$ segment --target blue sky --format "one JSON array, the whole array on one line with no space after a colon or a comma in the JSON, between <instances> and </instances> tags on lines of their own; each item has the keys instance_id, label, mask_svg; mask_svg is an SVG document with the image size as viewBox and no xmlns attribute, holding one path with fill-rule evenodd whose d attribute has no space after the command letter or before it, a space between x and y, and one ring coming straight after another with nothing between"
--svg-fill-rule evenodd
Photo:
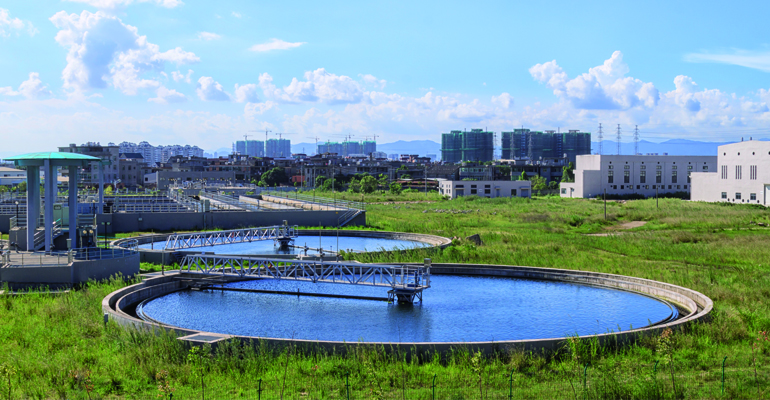
<instances>
[{"instance_id":1,"label":"blue sky","mask_svg":"<svg viewBox=\"0 0 770 400\"><path fill-rule=\"evenodd\" d=\"M421 139L439 140L441 131L480 127L499 131L521 126L537 129L579 129L594 132L600 122L606 127L621 125L628 138L637 124L644 139L736 140L743 136L767 137L770 129L770 47L766 15L770 15L770 2L559 2L381 2L288 2L149 0L90 0L35 2L11 0L0 5L0 155L46 149L72 142L149 141L154 144L193 144L212 150L226 146L252 129L288 133L293 142L334 139L350 133L358 140L376 134L380 142Z\"/></svg>"}]
</instances>

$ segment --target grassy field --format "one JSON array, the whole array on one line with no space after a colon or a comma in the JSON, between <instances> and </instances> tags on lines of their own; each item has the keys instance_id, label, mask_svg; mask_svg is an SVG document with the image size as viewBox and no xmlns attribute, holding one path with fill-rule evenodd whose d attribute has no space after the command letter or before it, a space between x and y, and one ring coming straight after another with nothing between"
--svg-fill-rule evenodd
<instances>
[{"instance_id":1,"label":"grassy field","mask_svg":"<svg viewBox=\"0 0 770 400\"><path fill-rule=\"evenodd\" d=\"M440 252L417 250L387 255L359 256L360 261L419 261L428 256L434 261L523 265L598 271L659 280L695 289L714 299L713 322L692 326L686 331L644 338L633 345L618 348L598 346L595 342L574 338L557 354L532 354L506 349L491 358L459 350L446 356L407 360L379 349L360 350L343 355L253 346L227 346L212 352L192 353L167 335L156 336L102 324L101 298L125 283L116 281L92 285L62 296L32 295L0 298L0 398L156 398L164 384L175 389L174 398L258 398L261 384L263 399L348 398L356 398L431 399L434 391L439 399L507 399L512 386L513 398L639 398L770 398L770 345L765 332L770 330L770 227L770 211L758 206L695 203L672 199L656 200L608 202L605 220L603 202L552 197L528 199L482 199L470 197L457 200L399 204L371 204L366 215L372 229L427 233L457 238L454 245ZM620 229L624 223L643 220L647 224L633 229ZM478 233L484 242L480 247L463 238ZM721 365L727 356L723 395ZM205 384L205 395L201 387L201 373Z\"/></svg>"}]
</instances>

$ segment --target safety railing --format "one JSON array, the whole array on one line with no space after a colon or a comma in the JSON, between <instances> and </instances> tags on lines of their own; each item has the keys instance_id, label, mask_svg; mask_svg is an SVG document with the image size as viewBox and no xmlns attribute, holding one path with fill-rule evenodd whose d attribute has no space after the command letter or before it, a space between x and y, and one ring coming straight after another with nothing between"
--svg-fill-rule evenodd
<instances>
[{"instance_id":1,"label":"safety railing","mask_svg":"<svg viewBox=\"0 0 770 400\"><path fill-rule=\"evenodd\" d=\"M86 260L97 260L121 258L138 254L136 250L134 249L118 247L114 248L97 248L94 247L90 248L79 248L71 250L72 258L79 261Z\"/></svg>"},{"instance_id":2,"label":"safety railing","mask_svg":"<svg viewBox=\"0 0 770 400\"><path fill-rule=\"evenodd\" d=\"M400 266L372 264L275 259L246 256L211 255L203 254L187 254L180 264L180 270L189 273L197 273L244 277L262 277L286 280L348 284L386 287L398 290L420 291L430 287L430 265L427 261L425 266Z\"/></svg>"},{"instance_id":3,"label":"safety railing","mask_svg":"<svg viewBox=\"0 0 770 400\"><path fill-rule=\"evenodd\" d=\"M298 238L298 226L277 225L275 226L219 231L203 232L183 234L173 234L168 237L164 246L164 250L180 249L238 243L280 239L281 238Z\"/></svg>"},{"instance_id":4,"label":"safety railing","mask_svg":"<svg viewBox=\"0 0 770 400\"><path fill-rule=\"evenodd\" d=\"M365 203L356 201L349 201L321 196L302 194L297 192L291 193L293 192L268 191L261 194L311 203L312 203L339 208L346 208L360 210L365 210L366 207Z\"/></svg>"},{"instance_id":5,"label":"safety railing","mask_svg":"<svg viewBox=\"0 0 770 400\"><path fill-rule=\"evenodd\" d=\"M44 252L18 252L6 250L2 252L2 263L4 268L23 267L51 267L64 266L70 264L72 261L67 253L68 252L58 252L47 254Z\"/></svg>"}]
</instances>

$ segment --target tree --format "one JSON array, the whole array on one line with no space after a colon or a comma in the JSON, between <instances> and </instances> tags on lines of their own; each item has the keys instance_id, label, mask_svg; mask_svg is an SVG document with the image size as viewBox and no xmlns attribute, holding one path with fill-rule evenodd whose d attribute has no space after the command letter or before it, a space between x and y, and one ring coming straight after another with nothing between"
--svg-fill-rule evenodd
<instances>
[{"instance_id":1,"label":"tree","mask_svg":"<svg viewBox=\"0 0 770 400\"><path fill-rule=\"evenodd\" d=\"M26 181L23 181L16 186L15 190L17 190L20 192L26 192L27 190L27 185Z\"/></svg>"},{"instance_id":2,"label":"tree","mask_svg":"<svg viewBox=\"0 0 770 400\"><path fill-rule=\"evenodd\" d=\"M104 190L104 195L106 195L108 196L113 194L113 190L112 186L107 186Z\"/></svg>"},{"instance_id":3,"label":"tree","mask_svg":"<svg viewBox=\"0 0 770 400\"><path fill-rule=\"evenodd\" d=\"M275 186L279 184L288 182L288 178L283 168L276 167L270 170L269 170L263 174L260 180L265 183L265 186Z\"/></svg>"},{"instance_id":4,"label":"tree","mask_svg":"<svg viewBox=\"0 0 770 400\"><path fill-rule=\"evenodd\" d=\"M380 174L379 177L378 182L379 188L380 186L383 190L384 191L388 186L388 177L384 174Z\"/></svg>"},{"instance_id":5,"label":"tree","mask_svg":"<svg viewBox=\"0 0 770 400\"><path fill-rule=\"evenodd\" d=\"M392 194L399 194L402 192L402 188L400 184L396 182L392 182L389 187L389 192Z\"/></svg>"},{"instance_id":6,"label":"tree","mask_svg":"<svg viewBox=\"0 0 770 400\"><path fill-rule=\"evenodd\" d=\"M548 188L551 189L558 189L558 182L554 180L553 179L550 183L549 181Z\"/></svg>"},{"instance_id":7,"label":"tree","mask_svg":"<svg viewBox=\"0 0 770 400\"><path fill-rule=\"evenodd\" d=\"M531 177L531 181L532 189L535 190L539 191L547 189L547 185L546 180L544 177L538 175Z\"/></svg>"},{"instance_id":8,"label":"tree","mask_svg":"<svg viewBox=\"0 0 770 400\"><path fill-rule=\"evenodd\" d=\"M412 179L411 175L409 174L404 174L400 176L402 177L400 178L405 179Z\"/></svg>"},{"instance_id":9,"label":"tree","mask_svg":"<svg viewBox=\"0 0 770 400\"><path fill-rule=\"evenodd\" d=\"M8 187L0 185L0 193L4 193L9 191Z\"/></svg>"},{"instance_id":10,"label":"tree","mask_svg":"<svg viewBox=\"0 0 770 400\"><path fill-rule=\"evenodd\" d=\"M324 180L325 182L327 178L325 176L321 175L320 175L316 177L315 182L315 187L322 187L324 184Z\"/></svg>"},{"instance_id":11,"label":"tree","mask_svg":"<svg viewBox=\"0 0 770 400\"><path fill-rule=\"evenodd\" d=\"M378 182L373 176L367 175L360 180L361 191L366 194L374 193L377 188Z\"/></svg>"},{"instance_id":12,"label":"tree","mask_svg":"<svg viewBox=\"0 0 770 400\"><path fill-rule=\"evenodd\" d=\"M564 166L563 169L561 182L574 182L574 166L572 162L569 162L568 165Z\"/></svg>"},{"instance_id":13,"label":"tree","mask_svg":"<svg viewBox=\"0 0 770 400\"><path fill-rule=\"evenodd\" d=\"M351 180L348 187L348 191L352 193L360 193L361 191L361 184L359 180L354 177Z\"/></svg>"},{"instance_id":14,"label":"tree","mask_svg":"<svg viewBox=\"0 0 770 400\"><path fill-rule=\"evenodd\" d=\"M519 180L528 180L528 175L527 177L526 171L522 171L520 176Z\"/></svg>"},{"instance_id":15,"label":"tree","mask_svg":"<svg viewBox=\"0 0 770 400\"><path fill-rule=\"evenodd\" d=\"M340 181L336 179L327 179L323 182L322 189L322 190L326 191L330 191L333 189L338 191L342 189L342 185Z\"/></svg>"},{"instance_id":16,"label":"tree","mask_svg":"<svg viewBox=\"0 0 770 400\"><path fill-rule=\"evenodd\" d=\"M499 170L500 174L504 177L510 177L511 171L511 167L506 165L501 165L503 166L499 166Z\"/></svg>"}]
</instances>

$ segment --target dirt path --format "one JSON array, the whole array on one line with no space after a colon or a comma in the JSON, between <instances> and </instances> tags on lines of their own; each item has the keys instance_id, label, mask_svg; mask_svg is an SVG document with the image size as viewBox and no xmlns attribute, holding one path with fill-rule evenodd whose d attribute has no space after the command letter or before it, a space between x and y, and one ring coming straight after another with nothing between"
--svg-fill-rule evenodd
<instances>
[{"instance_id":1,"label":"dirt path","mask_svg":"<svg viewBox=\"0 0 770 400\"><path fill-rule=\"evenodd\" d=\"M611 232L598 233L592 234L587 234L586 236L600 237L604 237L614 235L619 235L625 233L616 231L627 230L640 227L645 225L648 221L631 221L606 228L606 230Z\"/></svg>"}]
</instances>

